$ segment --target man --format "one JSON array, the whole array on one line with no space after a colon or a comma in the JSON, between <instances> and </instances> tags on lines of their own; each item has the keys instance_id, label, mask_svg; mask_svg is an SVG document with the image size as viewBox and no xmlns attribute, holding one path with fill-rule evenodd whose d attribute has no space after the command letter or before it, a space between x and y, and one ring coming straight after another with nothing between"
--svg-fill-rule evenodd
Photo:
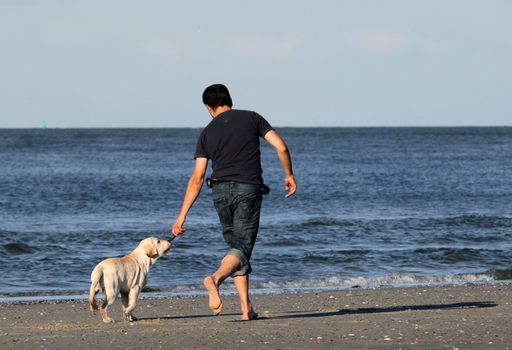
<instances>
[{"instance_id":1,"label":"man","mask_svg":"<svg viewBox=\"0 0 512 350\"><path fill-rule=\"evenodd\" d=\"M228 90L224 85L214 84L205 89L202 98L209 113L213 119L202 132L198 140L195 153L195 166L188 183L182 206L171 232L175 237L182 234L187 230L183 226L189 211L201 191L209 158L212 160L211 186L213 190L213 199L222 227L224 238L229 247L217 270L210 276L205 277L203 283L209 294L209 307L216 316L221 312L222 304L219 293L219 287L226 278L231 276L239 296L243 320L250 320L257 317L249 298L249 275L251 271L250 259L258 231L262 196L262 171L260 159L259 137L263 138L274 147L285 173L284 185L287 192L285 198L292 196L296 191L296 183L293 175L291 157L286 144L265 119L255 112L232 109L232 101Z\"/></svg>"}]
</instances>

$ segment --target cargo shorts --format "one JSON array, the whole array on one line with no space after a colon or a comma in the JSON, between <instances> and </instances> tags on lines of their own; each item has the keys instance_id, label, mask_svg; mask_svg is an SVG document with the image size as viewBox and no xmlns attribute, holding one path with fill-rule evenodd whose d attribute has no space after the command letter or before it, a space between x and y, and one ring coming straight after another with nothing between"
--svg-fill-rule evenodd
<instances>
[{"instance_id":1,"label":"cargo shorts","mask_svg":"<svg viewBox=\"0 0 512 350\"><path fill-rule=\"evenodd\" d=\"M250 260L259 228L260 212L262 201L262 193L259 185L229 181L227 182L218 182L213 185L213 201L219 217L223 233L223 237L229 248L225 255L234 255L240 260L240 269L232 274L232 277L251 274L251 270Z\"/></svg>"}]
</instances>

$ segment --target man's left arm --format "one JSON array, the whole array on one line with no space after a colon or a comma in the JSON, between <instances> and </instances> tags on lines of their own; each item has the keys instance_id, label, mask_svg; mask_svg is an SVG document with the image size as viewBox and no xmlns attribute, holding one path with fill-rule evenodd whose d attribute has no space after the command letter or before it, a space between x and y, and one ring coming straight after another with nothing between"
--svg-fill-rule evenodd
<instances>
[{"instance_id":1,"label":"man's left arm","mask_svg":"<svg viewBox=\"0 0 512 350\"><path fill-rule=\"evenodd\" d=\"M201 157L197 157L196 160L194 169L192 174L188 182L186 192L183 201L181 209L175 222L172 227L171 232L172 235L177 236L183 234L187 229L182 225L185 223L186 217L188 213L201 191L204 182L204 178L206 171L208 162L208 158Z\"/></svg>"},{"instance_id":2,"label":"man's left arm","mask_svg":"<svg viewBox=\"0 0 512 350\"><path fill-rule=\"evenodd\" d=\"M289 150L286 144L282 138L278 134L275 130L270 130L265 134L264 138L268 143L274 147L276 151L281 164L283 169L285 173L285 177L284 182L287 193L284 197L287 198L295 194L297 187L295 179L293 173L291 157Z\"/></svg>"}]
</instances>

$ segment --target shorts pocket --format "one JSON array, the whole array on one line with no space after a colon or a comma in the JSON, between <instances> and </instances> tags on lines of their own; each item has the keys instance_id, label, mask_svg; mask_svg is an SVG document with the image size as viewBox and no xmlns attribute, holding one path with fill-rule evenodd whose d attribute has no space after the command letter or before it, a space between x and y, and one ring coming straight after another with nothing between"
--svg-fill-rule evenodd
<instances>
[{"instance_id":1,"label":"shorts pocket","mask_svg":"<svg viewBox=\"0 0 512 350\"><path fill-rule=\"evenodd\" d=\"M262 197L261 193L257 192L249 192L247 193L239 194L237 197L237 219L248 220L254 219L256 215L259 217L259 213L261 206Z\"/></svg>"}]
</instances>

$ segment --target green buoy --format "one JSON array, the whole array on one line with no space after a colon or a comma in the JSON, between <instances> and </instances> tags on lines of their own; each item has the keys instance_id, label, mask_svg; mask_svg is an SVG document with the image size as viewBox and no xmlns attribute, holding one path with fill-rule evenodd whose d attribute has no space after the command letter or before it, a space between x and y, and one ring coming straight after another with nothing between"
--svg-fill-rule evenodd
<instances>
[{"instance_id":1,"label":"green buoy","mask_svg":"<svg viewBox=\"0 0 512 350\"><path fill-rule=\"evenodd\" d=\"M47 126L46 121L43 120L42 125L42 129L47 129Z\"/></svg>"}]
</instances>

